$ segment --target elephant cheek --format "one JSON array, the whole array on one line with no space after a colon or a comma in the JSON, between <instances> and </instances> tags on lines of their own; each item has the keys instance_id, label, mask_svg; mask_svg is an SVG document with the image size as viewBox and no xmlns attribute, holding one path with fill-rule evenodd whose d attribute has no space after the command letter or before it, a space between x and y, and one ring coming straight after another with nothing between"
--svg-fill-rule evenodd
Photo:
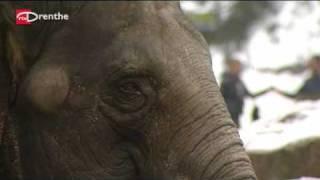
<instances>
[{"instance_id":1,"label":"elephant cheek","mask_svg":"<svg viewBox=\"0 0 320 180\"><path fill-rule=\"evenodd\" d=\"M29 77L26 81L25 90L25 96L30 103L36 108L43 112L49 113L55 111L64 101L68 94L69 88L69 79L66 73L64 68L59 66L48 66L46 67L36 68L32 70Z\"/></svg>"}]
</instances>

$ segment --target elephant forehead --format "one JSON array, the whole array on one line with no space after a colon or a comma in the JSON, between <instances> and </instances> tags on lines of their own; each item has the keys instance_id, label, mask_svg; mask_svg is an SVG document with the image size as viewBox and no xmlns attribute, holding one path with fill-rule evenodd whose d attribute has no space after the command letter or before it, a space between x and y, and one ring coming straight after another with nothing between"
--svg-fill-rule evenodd
<instances>
[{"instance_id":1,"label":"elephant forehead","mask_svg":"<svg viewBox=\"0 0 320 180\"><path fill-rule=\"evenodd\" d=\"M159 23L160 17L159 19L160 12L165 11L167 15L172 15L174 10L172 9L178 10L169 2L152 2L148 1L128 2L129 1L124 2L120 1L121 2L99 2L89 3L86 7L81 14L82 18L86 18L90 19L90 23L92 23L92 20L98 21L97 26L103 29L109 28L114 31L120 31L126 28L139 23L143 22L147 22L151 23L154 22Z\"/></svg>"},{"instance_id":2,"label":"elephant forehead","mask_svg":"<svg viewBox=\"0 0 320 180\"><path fill-rule=\"evenodd\" d=\"M155 3L145 2L118 2L114 4L111 2L96 2L87 4L80 12L70 18L70 20L63 25L58 32L53 35L54 37L49 39L51 46L58 49L67 49L68 53L70 53L74 55L87 53L90 51L95 51L108 50L109 47L124 34L130 34L131 37L122 38L121 41L130 41L130 38L137 39L138 41L142 41L151 37L164 36L165 32L167 32L162 29L173 26L161 14L159 9L164 9L160 11L167 11L163 8L155 8ZM71 53L70 50L75 52ZM153 45L151 42L149 45Z\"/></svg>"},{"instance_id":3,"label":"elephant forehead","mask_svg":"<svg viewBox=\"0 0 320 180\"><path fill-rule=\"evenodd\" d=\"M181 16L180 11L176 8L159 3L159 4L148 2L121 3L113 4L110 2L95 2L86 6L57 32L48 44L47 48L43 54L55 61L65 61L72 65L72 69L86 75L92 76L88 80L93 80L97 77L109 76L109 71L111 66L126 67L137 69L137 71L147 69L152 69L152 71L165 72L160 68L165 66L167 71L176 70L178 64L202 59L198 58L198 54L203 54L204 50L202 45L198 43L197 39L192 30L186 30L187 24L184 26L185 21ZM167 65L172 67L170 70ZM97 3L102 6L96 6Z\"/></svg>"},{"instance_id":4,"label":"elephant forehead","mask_svg":"<svg viewBox=\"0 0 320 180\"><path fill-rule=\"evenodd\" d=\"M119 1L121 2L92 2L88 3L84 6L80 12L70 18L67 25L73 31L73 35L81 32L82 38L87 32L91 36L102 35L98 33L102 33L106 36L115 35L124 31L127 31L129 27L140 25L149 27L141 30L145 31L155 26L158 28L162 25L161 21L165 18L162 17L160 12L165 11L170 16L173 14L174 8L168 5L166 6L164 5L168 3L160 2L125 2ZM96 34L91 34L94 32Z\"/></svg>"}]
</instances>

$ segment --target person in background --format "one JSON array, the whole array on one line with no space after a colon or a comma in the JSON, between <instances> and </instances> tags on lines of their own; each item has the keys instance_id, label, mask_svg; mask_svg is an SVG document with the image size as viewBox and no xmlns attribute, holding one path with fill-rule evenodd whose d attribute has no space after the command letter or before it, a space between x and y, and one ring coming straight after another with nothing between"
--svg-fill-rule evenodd
<instances>
[{"instance_id":1,"label":"person in background","mask_svg":"<svg viewBox=\"0 0 320 180\"><path fill-rule=\"evenodd\" d=\"M316 55L311 57L308 63L308 68L311 72L311 77L305 81L303 85L298 91L296 94L289 94L276 89L277 92L285 96L290 98L301 99L316 99L320 98L320 55Z\"/></svg>"},{"instance_id":2,"label":"person in background","mask_svg":"<svg viewBox=\"0 0 320 180\"><path fill-rule=\"evenodd\" d=\"M222 81L220 87L221 92L223 96L232 119L236 124L239 128L239 118L243 110L244 98L248 96L253 98L262 95L267 92L271 90L272 89L267 89L263 91L256 94L251 94L247 89L240 77L242 70L242 65L240 61L236 59L228 59L224 62L226 62L226 71L223 75L222 77ZM256 106L254 110L254 115L257 116L258 110ZM258 117L253 117L256 118Z\"/></svg>"}]
</instances>

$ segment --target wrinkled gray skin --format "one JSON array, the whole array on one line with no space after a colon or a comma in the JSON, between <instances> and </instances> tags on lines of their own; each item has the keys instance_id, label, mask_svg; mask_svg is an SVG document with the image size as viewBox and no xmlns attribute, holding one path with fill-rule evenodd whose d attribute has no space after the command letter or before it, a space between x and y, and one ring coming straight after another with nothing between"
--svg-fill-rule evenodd
<instances>
[{"instance_id":1,"label":"wrinkled gray skin","mask_svg":"<svg viewBox=\"0 0 320 180\"><path fill-rule=\"evenodd\" d=\"M21 83L13 110L17 128L17 138L20 153L22 177L29 179L72 179L143 180L232 180L256 179L248 158L243 148L236 129L226 109L211 69L211 62L207 45L202 37L185 18L176 2L97 2L84 5L65 23L57 24L56 30L45 36L29 28L33 26L38 27L51 22L17 27L18 31L23 37L25 48L29 54L25 55L28 66L28 70ZM44 43L35 42L42 38Z\"/></svg>"}]
</instances>

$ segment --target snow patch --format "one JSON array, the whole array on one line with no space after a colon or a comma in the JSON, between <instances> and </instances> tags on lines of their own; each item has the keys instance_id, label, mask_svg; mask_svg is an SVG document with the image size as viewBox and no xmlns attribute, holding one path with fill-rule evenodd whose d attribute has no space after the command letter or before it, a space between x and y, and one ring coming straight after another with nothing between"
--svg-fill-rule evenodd
<instances>
[{"instance_id":1,"label":"snow patch","mask_svg":"<svg viewBox=\"0 0 320 180\"><path fill-rule=\"evenodd\" d=\"M262 107L265 108L270 108L268 112L264 114L262 119L254 122L249 126L244 127L239 130L242 139L244 143L245 148L249 151L271 151L279 149L285 146L290 143L293 143L306 138L315 137L320 137L320 100L316 101L307 101L297 102L286 98L276 94L270 94L264 98L268 99L272 102L265 102L262 104L269 104L269 107Z\"/></svg>"}]
</instances>

